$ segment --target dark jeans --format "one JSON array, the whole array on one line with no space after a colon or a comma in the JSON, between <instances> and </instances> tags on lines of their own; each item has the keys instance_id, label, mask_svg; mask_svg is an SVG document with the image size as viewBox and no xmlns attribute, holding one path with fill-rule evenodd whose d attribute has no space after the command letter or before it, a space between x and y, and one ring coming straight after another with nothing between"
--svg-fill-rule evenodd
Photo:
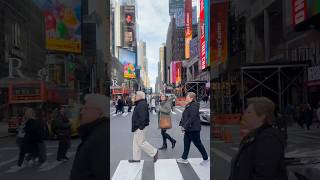
<instances>
[{"instance_id":1,"label":"dark jeans","mask_svg":"<svg viewBox=\"0 0 320 180\"><path fill-rule=\"evenodd\" d=\"M118 111L124 113L124 106L117 106L116 113L117 115Z\"/></svg>"},{"instance_id":2,"label":"dark jeans","mask_svg":"<svg viewBox=\"0 0 320 180\"><path fill-rule=\"evenodd\" d=\"M156 109L156 107L151 107L150 110L151 113L153 109L156 113L157 112Z\"/></svg>"},{"instance_id":3,"label":"dark jeans","mask_svg":"<svg viewBox=\"0 0 320 180\"><path fill-rule=\"evenodd\" d=\"M166 129L161 129L161 133L163 140L163 146L166 147L167 147L167 141L165 140L169 139L172 144L175 140L170 136L170 135L166 133Z\"/></svg>"},{"instance_id":4,"label":"dark jeans","mask_svg":"<svg viewBox=\"0 0 320 180\"><path fill-rule=\"evenodd\" d=\"M207 152L206 151L201 141L200 136L200 131L188 132L186 130L184 137L184 151L182 157L183 159L187 159L188 157L189 152L191 143L192 141L194 145L195 145L201 154L204 160L207 160L208 158Z\"/></svg>"},{"instance_id":5,"label":"dark jeans","mask_svg":"<svg viewBox=\"0 0 320 180\"><path fill-rule=\"evenodd\" d=\"M32 155L27 158L28 160L32 160L30 159L35 158L34 155L37 154L37 143L34 143L28 142L24 140L23 139L19 154L18 165L19 166L21 166L23 164L25 157L27 153L30 154Z\"/></svg>"},{"instance_id":6,"label":"dark jeans","mask_svg":"<svg viewBox=\"0 0 320 180\"><path fill-rule=\"evenodd\" d=\"M128 112L131 112L132 106L129 106L128 108Z\"/></svg>"},{"instance_id":7,"label":"dark jeans","mask_svg":"<svg viewBox=\"0 0 320 180\"><path fill-rule=\"evenodd\" d=\"M68 150L70 147L70 137L68 136L60 136L59 139L59 146L57 154L57 160L61 160L65 158L66 156L66 154Z\"/></svg>"},{"instance_id":8,"label":"dark jeans","mask_svg":"<svg viewBox=\"0 0 320 180\"><path fill-rule=\"evenodd\" d=\"M44 163L47 159L46 148L46 146L44 142L40 142L39 144L38 142L38 153L39 161L40 163Z\"/></svg>"}]
</instances>

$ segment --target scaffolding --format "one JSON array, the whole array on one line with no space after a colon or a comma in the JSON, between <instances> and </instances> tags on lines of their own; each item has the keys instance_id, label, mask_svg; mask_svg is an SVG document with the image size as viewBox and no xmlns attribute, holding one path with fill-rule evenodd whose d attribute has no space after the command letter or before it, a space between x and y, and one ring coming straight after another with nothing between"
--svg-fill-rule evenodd
<instances>
[{"instance_id":1,"label":"scaffolding","mask_svg":"<svg viewBox=\"0 0 320 180\"><path fill-rule=\"evenodd\" d=\"M184 93L187 94L188 92L192 92L196 93L197 97L198 100L202 100L206 93L206 83L208 82L204 81L189 81L185 83L184 88Z\"/></svg>"},{"instance_id":2,"label":"scaffolding","mask_svg":"<svg viewBox=\"0 0 320 180\"><path fill-rule=\"evenodd\" d=\"M305 103L307 100L307 90L306 86L302 85L305 81L307 74L307 70L308 64L299 64L273 65L261 65L241 67L241 90L242 112L245 108L245 99L251 96L264 96L269 93L273 94L275 103L277 106L279 111L281 112L284 106L288 103L293 103L291 98L298 98L289 96L293 95L289 93L291 88L301 89L300 94L302 95L299 100L295 100L296 102ZM248 87L248 81L256 83L253 87ZM257 92L257 90L261 92L255 93L252 92Z\"/></svg>"}]
</instances>

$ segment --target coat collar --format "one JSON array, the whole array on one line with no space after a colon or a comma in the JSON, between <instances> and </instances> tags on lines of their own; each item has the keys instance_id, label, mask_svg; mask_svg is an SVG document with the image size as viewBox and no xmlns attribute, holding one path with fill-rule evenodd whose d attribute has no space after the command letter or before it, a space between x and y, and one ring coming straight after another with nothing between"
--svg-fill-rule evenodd
<instances>
[{"instance_id":1,"label":"coat collar","mask_svg":"<svg viewBox=\"0 0 320 180\"><path fill-rule=\"evenodd\" d=\"M107 121L107 117L103 117L99 119L98 119L95 121L87 124L81 125L78 129L79 135L80 137L83 141L87 139L87 138L94 130L94 129L102 123Z\"/></svg>"}]
</instances>

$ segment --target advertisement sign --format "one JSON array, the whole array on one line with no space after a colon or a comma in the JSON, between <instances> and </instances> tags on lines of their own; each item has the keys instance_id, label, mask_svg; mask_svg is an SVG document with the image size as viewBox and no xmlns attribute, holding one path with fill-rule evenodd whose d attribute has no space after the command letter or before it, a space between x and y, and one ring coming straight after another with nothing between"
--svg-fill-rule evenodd
<instances>
[{"instance_id":1,"label":"advertisement sign","mask_svg":"<svg viewBox=\"0 0 320 180\"><path fill-rule=\"evenodd\" d=\"M190 42L190 54L191 58L194 58L198 56L199 54L199 47L198 49L199 44L198 37L193 38Z\"/></svg>"},{"instance_id":2,"label":"advertisement sign","mask_svg":"<svg viewBox=\"0 0 320 180\"><path fill-rule=\"evenodd\" d=\"M190 58L190 42L192 39L192 0L185 0L185 58L188 59Z\"/></svg>"},{"instance_id":3,"label":"advertisement sign","mask_svg":"<svg viewBox=\"0 0 320 180\"><path fill-rule=\"evenodd\" d=\"M181 72L182 68L182 61L172 61L170 67L171 65L171 71L170 76L171 74L171 83L174 84L180 84L182 79L181 80L182 76Z\"/></svg>"},{"instance_id":4,"label":"advertisement sign","mask_svg":"<svg viewBox=\"0 0 320 180\"><path fill-rule=\"evenodd\" d=\"M210 65L210 50L209 52L210 48L210 0L204 0L204 4L205 18L204 24L205 28L205 39L206 47L205 45L206 53L206 67Z\"/></svg>"},{"instance_id":5,"label":"advertisement sign","mask_svg":"<svg viewBox=\"0 0 320 180\"><path fill-rule=\"evenodd\" d=\"M132 47L134 44L136 36L135 35L135 21L136 23L135 14L135 6L122 6L122 16L123 38L124 44L123 42L124 47Z\"/></svg>"},{"instance_id":6,"label":"advertisement sign","mask_svg":"<svg viewBox=\"0 0 320 180\"><path fill-rule=\"evenodd\" d=\"M227 35L228 27L228 2L221 2L217 3L213 3L211 6L211 19L212 17L211 24L211 36L210 47L212 48L210 51L210 59L213 63L218 64L218 62L220 62L225 63L227 58L228 50L228 33Z\"/></svg>"},{"instance_id":7,"label":"advertisement sign","mask_svg":"<svg viewBox=\"0 0 320 180\"><path fill-rule=\"evenodd\" d=\"M195 25L197 24L197 8L195 5L192 9L192 24Z\"/></svg>"},{"instance_id":8,"label":"advertisement sign","mask_svg":"<svg viewBox=\"0 0 320 180\"><path fill-rule=\"evenodd\" d=\"M46 43L46 49L50 51L57 51L73 53L81 53L81 33L82 35L81 29L82 15L81 8L82 10L81 4L81 0L46 0L33 0L36 5L42 10L45 18Z\"/></svg>"},{"instance_id":9,"label":"advertisement sign","mask_svg":"<svg viewBox=\"0 0 320 180\"><path fill-rule=\"evenodd\" d=\"M135 70L136 58L136 54L133 52L126 49L120 48L119 49L119 59L120 63L124 66L124 78L132 79L136 78Z\"/></svg>"},{"instance_id":10,"label":"advertisement sign","mask_svg":"<svg viewBox=\"0 0 320 180\"><path fill-rule=\"evenodd\" d=\"M200 29L200 47L199 51L200 65L201 70L205 69L207 67L206 52L206 48L205 33L205 15L204 4L204 0L200 0L200 23L199 21Z\"/></svg>"}]
</instances>

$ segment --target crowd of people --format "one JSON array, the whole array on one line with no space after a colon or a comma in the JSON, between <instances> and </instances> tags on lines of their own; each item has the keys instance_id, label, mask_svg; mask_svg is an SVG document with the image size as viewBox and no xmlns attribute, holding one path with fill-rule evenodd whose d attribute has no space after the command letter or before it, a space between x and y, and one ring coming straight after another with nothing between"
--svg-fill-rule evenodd
<instances>
[{"instance_id":1,"label":"crowd of people","mask_svg":"<svg viewBox=\"0 0 320 180\"><path fill-rule=\"evenodd\" d=\"M18 169L31 164L37 164L41 167L44 167L47 163L45 139L48 137L48 122L44 112L40 110L36 110L32 108L26 108L23 117L22 115L18 116L18 130L16 142L19 148L19 157L17 166L13 167ZM61 107L58 114L53 116L52 127L52 132L58 137L59 143L59 147L57 153L57 161L61 161L70 159L65 155L70 147L71 132L71 128L69 120L66 116L64 107Z\"/></svg>"},{"instance_id":2,"label":"crowd of people","mask_svg":"<svg viewBox=\"0 0 320 180\"><path fill-rule=\"evenodd\" d=\"M133 159L129 160L129 163L133 163L140 162L141 160L142 151L149 155L156 162L158 158L159 150L163 150L167 149L167 139L171 142L172 148L176 148L175 147L177 140L171 137L166 131L172 128L171 115L171 109L173 105L173 98L167 98L164 94L160 95L160 107L158 113L158 121L159 129L161 129L161 133L163 141L162 146L158 149L153 146L146 140L146 136L148 129L150 121L149 116L149 110L148 99L145 94L145 93L141 91L137 91L132 97L135 107L134 111L132 115L132 128L131 130L133 134ZM192 92L187 94L186 99L187 104L184 111L183 110L182 118L179 124L181 127L181 131L184 135L183 141L184 143L184 150L180 158L176 159L178 163L188 163L188 157L191 143L192 141L202 155L203 161L199 164L205 166L209 163L209 158L205 149L201 141L200 134L201 128L199 112L200 105L196 100L196 94ZM155 99L153 103L151 98L151 106L150 111L153 110Z\"/></svg>"}]
</instances>

